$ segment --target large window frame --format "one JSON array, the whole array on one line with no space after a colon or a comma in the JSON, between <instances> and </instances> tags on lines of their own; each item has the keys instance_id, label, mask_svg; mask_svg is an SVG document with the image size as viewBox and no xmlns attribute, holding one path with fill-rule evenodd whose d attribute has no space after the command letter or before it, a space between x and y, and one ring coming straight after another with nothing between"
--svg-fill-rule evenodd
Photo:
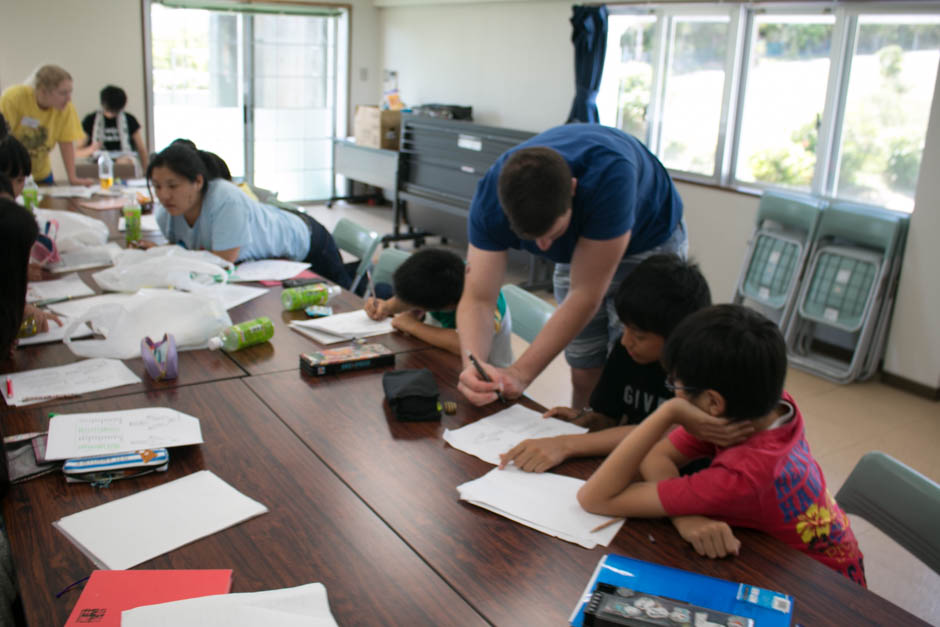
<instances>
[{"instance_id":1,"label":"large window frame","mask_svg":"<svg viewBox=\"0 0 940 627\"><path fill-rule=\"evenodd\" d=\"M751 3L740 2L717 5L683 4L644 5L640 6L610 5L611 15L656 16L651 56L652 72L650 99L645 118L647 137L640 137L654 154L662 155L663 108L676 21L693 16L711 17L722 15L728 18L728 47L725 60L721 108L713 172L705 174L667 167L677 180L728 188L747 193L759 193L765 189L787 188L779 183L739 180L736 176L741 149L741 137L751 55L757 16L828 14L834 17L830 55L830 64L823 111L819 119L814 172L808 192L821 197L837 197L842 134L859 22L861 16L940 14L940 2L867 2L834 4L821 2Z\"/></svg>"}]
</instances>

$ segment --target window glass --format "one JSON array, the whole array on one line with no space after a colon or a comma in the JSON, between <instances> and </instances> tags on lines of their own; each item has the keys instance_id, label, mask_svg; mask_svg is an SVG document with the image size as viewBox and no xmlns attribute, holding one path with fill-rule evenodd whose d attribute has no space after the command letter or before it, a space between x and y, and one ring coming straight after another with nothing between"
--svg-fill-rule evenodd
<instances>
[{"instance_id":1,"label":"window glass","mask_svg":"<svg viewBox=\"0 0 940 627\"><path fill-rule=\"evenodd\" d=\"M940 42L940 15L863 16L859 18L841 134L835 195L908 211L913 208L913 202L937 71Z\"/></svg>"},{"instance_id":2,"label":"window glass","mask_svg":"<svg viewBox=\"0 0 940 627\"><path fill-rule=\"evenodd\" d=\"M607 55L597 102L602 124L619 128L645 142L649 141L647 116L650 99L653 73L652 62L655 30L657 18L653 16L613 15L609 17L608 30Z\"/></svg>"},{"instance_id":3,"label":"window glass","mask_svg":"<svg viewBox=\"0 0 940 627\"><path fill-rule=\"evenodd\" d=\"M662 116L662 128L658 151L660 160L669 168L711 176L715 173L715 158L721 118L722 98L726 74L725 66L730 20L727 15L719 16L674 17L669 45L668 62Z\"/></svg>"},{"instance_id":4,"label":"window glass","mask_svg":"<svg viewBox=\"0 0 940 627\"><path fill-rule=\"evenodd\" d=\"M806 190L811 187L817 159L816 151L818 130L824 109L829 71L834 17L819 15L763 15L755 17L751 43L735 178L740 181L772 184Z\"/></svg>"}]
</instances>

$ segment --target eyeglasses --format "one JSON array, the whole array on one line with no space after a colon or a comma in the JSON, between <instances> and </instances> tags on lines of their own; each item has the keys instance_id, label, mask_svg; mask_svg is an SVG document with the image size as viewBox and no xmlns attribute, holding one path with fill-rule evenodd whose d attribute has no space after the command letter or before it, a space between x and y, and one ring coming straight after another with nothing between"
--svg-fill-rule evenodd
<instances>
[{"instance_id":1,"label":"eyeglasses","mask_svg":"<svg viewBox=\"0 0 940 627\"><path fill-rule=\"evenodd\" d=\"M690 394L694 394L700 392L701 388L696 387L676 385L674 376L669 376L663 386L674 394L679 391Z\"/></svg>"}]
</instances>

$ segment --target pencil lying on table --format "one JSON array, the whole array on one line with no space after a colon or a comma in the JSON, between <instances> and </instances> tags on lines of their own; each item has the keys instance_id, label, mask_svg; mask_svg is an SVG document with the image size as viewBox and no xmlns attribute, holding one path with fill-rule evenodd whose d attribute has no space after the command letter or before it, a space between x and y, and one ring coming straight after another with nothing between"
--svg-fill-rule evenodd
<instances>
[{"instance_id":1,"label":"pencil lying on table","mask_svg":"<svg viewBox=\"0 0 940 627\"><path fill-rule=\"evenodd\" d=\"M608 520L591 529L590 533L594 533L604 529L618 522L626 520L624 517L617 517Z\"/></svg>"}]
</instances>

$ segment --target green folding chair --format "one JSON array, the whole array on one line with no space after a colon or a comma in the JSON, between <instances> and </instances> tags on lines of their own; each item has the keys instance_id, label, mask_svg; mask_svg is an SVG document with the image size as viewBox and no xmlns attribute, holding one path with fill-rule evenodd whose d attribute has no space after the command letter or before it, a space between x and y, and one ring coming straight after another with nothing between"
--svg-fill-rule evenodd
<instances>
[{"instance_id":1,"label":"green folding chair","mask_svg":"<svg viewBox=\"0 0 940 627\"><path fill-rule=\"evenodd\" d=\"M352 277L350 291L360 295L365 284L361 281L371 266L373 255L380 242L380 237L378 233L369 230L346 218L341 218L337 223L332 232L332 236L338 248L349 253L357 258L357 262L346 264L347 269Z\"/></svg>"},{"instance_id":2,"label":"green folding chair","mask_svg":"<svg viewBox=\"0 0 940 627\"><path fill-rule=\"evenodd\" d=\"M372 273L372 278L374 283L385 283L393 286L393 276L398 267L410 256L410 253L405 251L394 248L385 248L380 254L377 260Z\"/></svg>"},{"instance_id":3,"label":"green folding chair","mask_svg":"<svg viewBox=\"0 0 940 627\"><path fill-rule=\"evenodd\" d=\"M791 364L839 383L850 382L873 374L881 357L899 272L908 216L899 212L848 202L835 202L824 211L819 223L813 248L794 311L785 333Z\"/></svg>"},{"instance_id":4,"label":"green folding chair","mask_svg":"<svg viewBox=\"0 0 940 627\"><path fill-rule=\"evenodd\" d=\"M859 516L875 526L936 572L940 574L940 486L934 481L884 453L875 451L864 454L836 495L836 500L845 512Z\"/></svg>"},{"instance_id":5,"label":"green folding chair","mask_svg":"<svg viewBox=\"0 0 940 627\"><path fill-rule=\"evenodd\" d=\"M528 342L531 343L554 312L555 308L547 302L514 284L506 284L501 289L509 309L512 322L512 331Z\"/></svg>"},{"instance_id":6,"label":"green folding chair","mask_svg":"<svg viewBox=\"0 0 940 627\"><path fill-rule=\"evenodd\" d=\"M733 302L756 309L778 323L781 329L785 328L793 308L798 287L821 213L826 205L824 200L789 193L768 190L763 193L758 210L756 225L739 279Z\"/></svg>"}]
</instances>

